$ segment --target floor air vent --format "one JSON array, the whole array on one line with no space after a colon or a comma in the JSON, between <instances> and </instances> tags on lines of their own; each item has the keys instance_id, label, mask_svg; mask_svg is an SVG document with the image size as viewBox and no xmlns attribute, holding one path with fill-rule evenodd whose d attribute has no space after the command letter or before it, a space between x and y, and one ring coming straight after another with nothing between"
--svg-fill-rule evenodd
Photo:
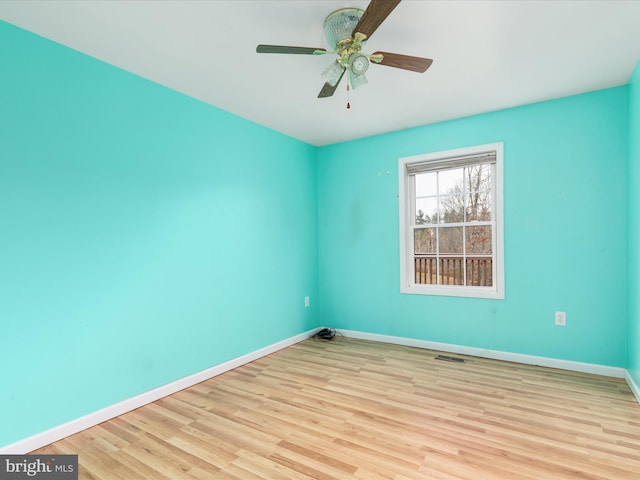
<instances>
[{"instance_id":1,"label":"floor air vent","mask_svg":"<svg viewBox=\"0 0 640 480\"><path fill-rule=\"evenodd\" d=\"M466 359L444 355L437 355L434 359L439 360L447 361L455 363L466 363L467 361Z\"/></svg>"}]
</instances>

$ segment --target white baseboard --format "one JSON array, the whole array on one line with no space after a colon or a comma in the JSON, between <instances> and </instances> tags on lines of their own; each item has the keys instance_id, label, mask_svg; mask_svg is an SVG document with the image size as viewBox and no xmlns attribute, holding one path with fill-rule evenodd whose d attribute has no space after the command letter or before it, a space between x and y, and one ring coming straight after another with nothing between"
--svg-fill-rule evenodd
<instances>
[{"instance_id":1,"label":"white baseboard","mask_svg":"<svg viewBox=\"0 0 640 480\"><path fill-rule=\"evenodd\" d=\"M629 373L627 370L625 373L625 379L637 401L639 405L640 403L640 386L638 386L635 382L633 378Z\"/></svg>"},{"instance_id":2,"label":"white baseboard","mask_svg":"<svg viewBox=\"0 0 640 480\"><path fill-rule=\"evenodd\" d=\"M292 345L310 337L319 329L313 329L255 351L162 386L110 406L35 435L6 446L0 448L0 454L25 454L113 418L133 410L233 369Z\"/></svg>"},{"instance_id":3,"label":"white baseboard","mask_svg":"<svg viewBox=\"0 0 640 480\"><path fill-rule=\"evenodd\" d=\"M428 349L486 358L567 370L625 379L626 370L624 368L614 367L543 357L471 347L394 336L375 334L349 330L340 330L339 332L348 337Z\"/></svg>"}]
</instances>

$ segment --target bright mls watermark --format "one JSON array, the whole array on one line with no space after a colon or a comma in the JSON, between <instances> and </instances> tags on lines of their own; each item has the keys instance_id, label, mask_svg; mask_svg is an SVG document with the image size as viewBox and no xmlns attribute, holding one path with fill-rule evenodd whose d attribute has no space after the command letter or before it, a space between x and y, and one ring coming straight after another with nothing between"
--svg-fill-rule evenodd
<instances>
[{"instance_id":1,"label":"bright mls watermark","mask_svg":"<svg viewBox=\"0 0 640 480\"><path fill-rule=\"evenodd\" d=\"M0 480L38 479L55 480L78 480L78 455L0 455Z\"/></svg>"}]
</instances>

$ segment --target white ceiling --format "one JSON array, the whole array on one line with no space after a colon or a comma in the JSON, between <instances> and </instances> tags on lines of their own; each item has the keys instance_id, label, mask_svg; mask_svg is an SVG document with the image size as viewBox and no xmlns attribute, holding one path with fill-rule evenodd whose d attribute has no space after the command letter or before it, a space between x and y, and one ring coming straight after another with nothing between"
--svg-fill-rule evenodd
<instances>
[{"instance_id":1,"label":"white ceiling","mask_svg":"<svg viewBox=\"0 0 640 480\"><path fill-rule=\"evenodd\" d=\"M0 1L0 18L16 25L188 95L311 144L323 145L509 107L626 84L640 55L640 1L447 1L403 0L366 44L365 52L380 50L435 59L431 68L422 74L372 64L367 74L369 84L351 93L351 109L346 110L347 94L342 84L332 98L318 99L317 95L324 82L319 74L335 57L257 54L254 47L260 43L328 48L322 28L326 15L345 6L365 9L369 1L314 0L156 1Z\"/></svg>"}]
</instances>

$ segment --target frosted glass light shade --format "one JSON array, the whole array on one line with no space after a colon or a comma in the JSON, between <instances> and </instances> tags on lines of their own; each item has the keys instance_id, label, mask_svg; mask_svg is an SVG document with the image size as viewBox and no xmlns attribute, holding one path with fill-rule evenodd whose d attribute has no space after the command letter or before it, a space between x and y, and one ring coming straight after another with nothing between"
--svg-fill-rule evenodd
<instances>
[{"instance_id":1,"label":"frosted glass light shade","mask_svg":"<svg viewBox=\"0 0 640 480\"><path fill-rule=\"evenodd\" d=\"M363 10L352 8L345 8L337 11L329 15L326 19L324 25L325 34L329 45L335 50L336 47L339 42L346 39L351 38L352 33L363 13Z\"/></svg>"},{"instance_id":2,"label":"frosted glass light shade","mask_svg":"<svg viewBox=\"0 0 640 480\"><path fill-rule=\"evenodd\" d=\"M343 70L343 68L337 60L329 65L322 73L321 75L324 80L332 86L335 86L341 77Z\"/></svg>"},{"instance_id":3,"label":"frosted glass light shade","mask_svg":"<svg viewBox=\"0 0 640 480\"><path fill-rule=\"evenodd\" d=\"M353 53L349 58L348 64L351 71L356 75L363 75L367 70L369 65L369 61L366 55L359 53Z\"/></svg>"},{"instance_id":4,"label":"frosted glass light shade","mask_svg":"<svg viewBox=\"0 0 640 480\"><path fill-rule=\"evenodd\" d=\"M350 78L349 76L351 86L354 90L362 86L367 85L368 81L365 75L363 74L358 75L351 71L349 71Z\"/></svg>"}]
</instances>

